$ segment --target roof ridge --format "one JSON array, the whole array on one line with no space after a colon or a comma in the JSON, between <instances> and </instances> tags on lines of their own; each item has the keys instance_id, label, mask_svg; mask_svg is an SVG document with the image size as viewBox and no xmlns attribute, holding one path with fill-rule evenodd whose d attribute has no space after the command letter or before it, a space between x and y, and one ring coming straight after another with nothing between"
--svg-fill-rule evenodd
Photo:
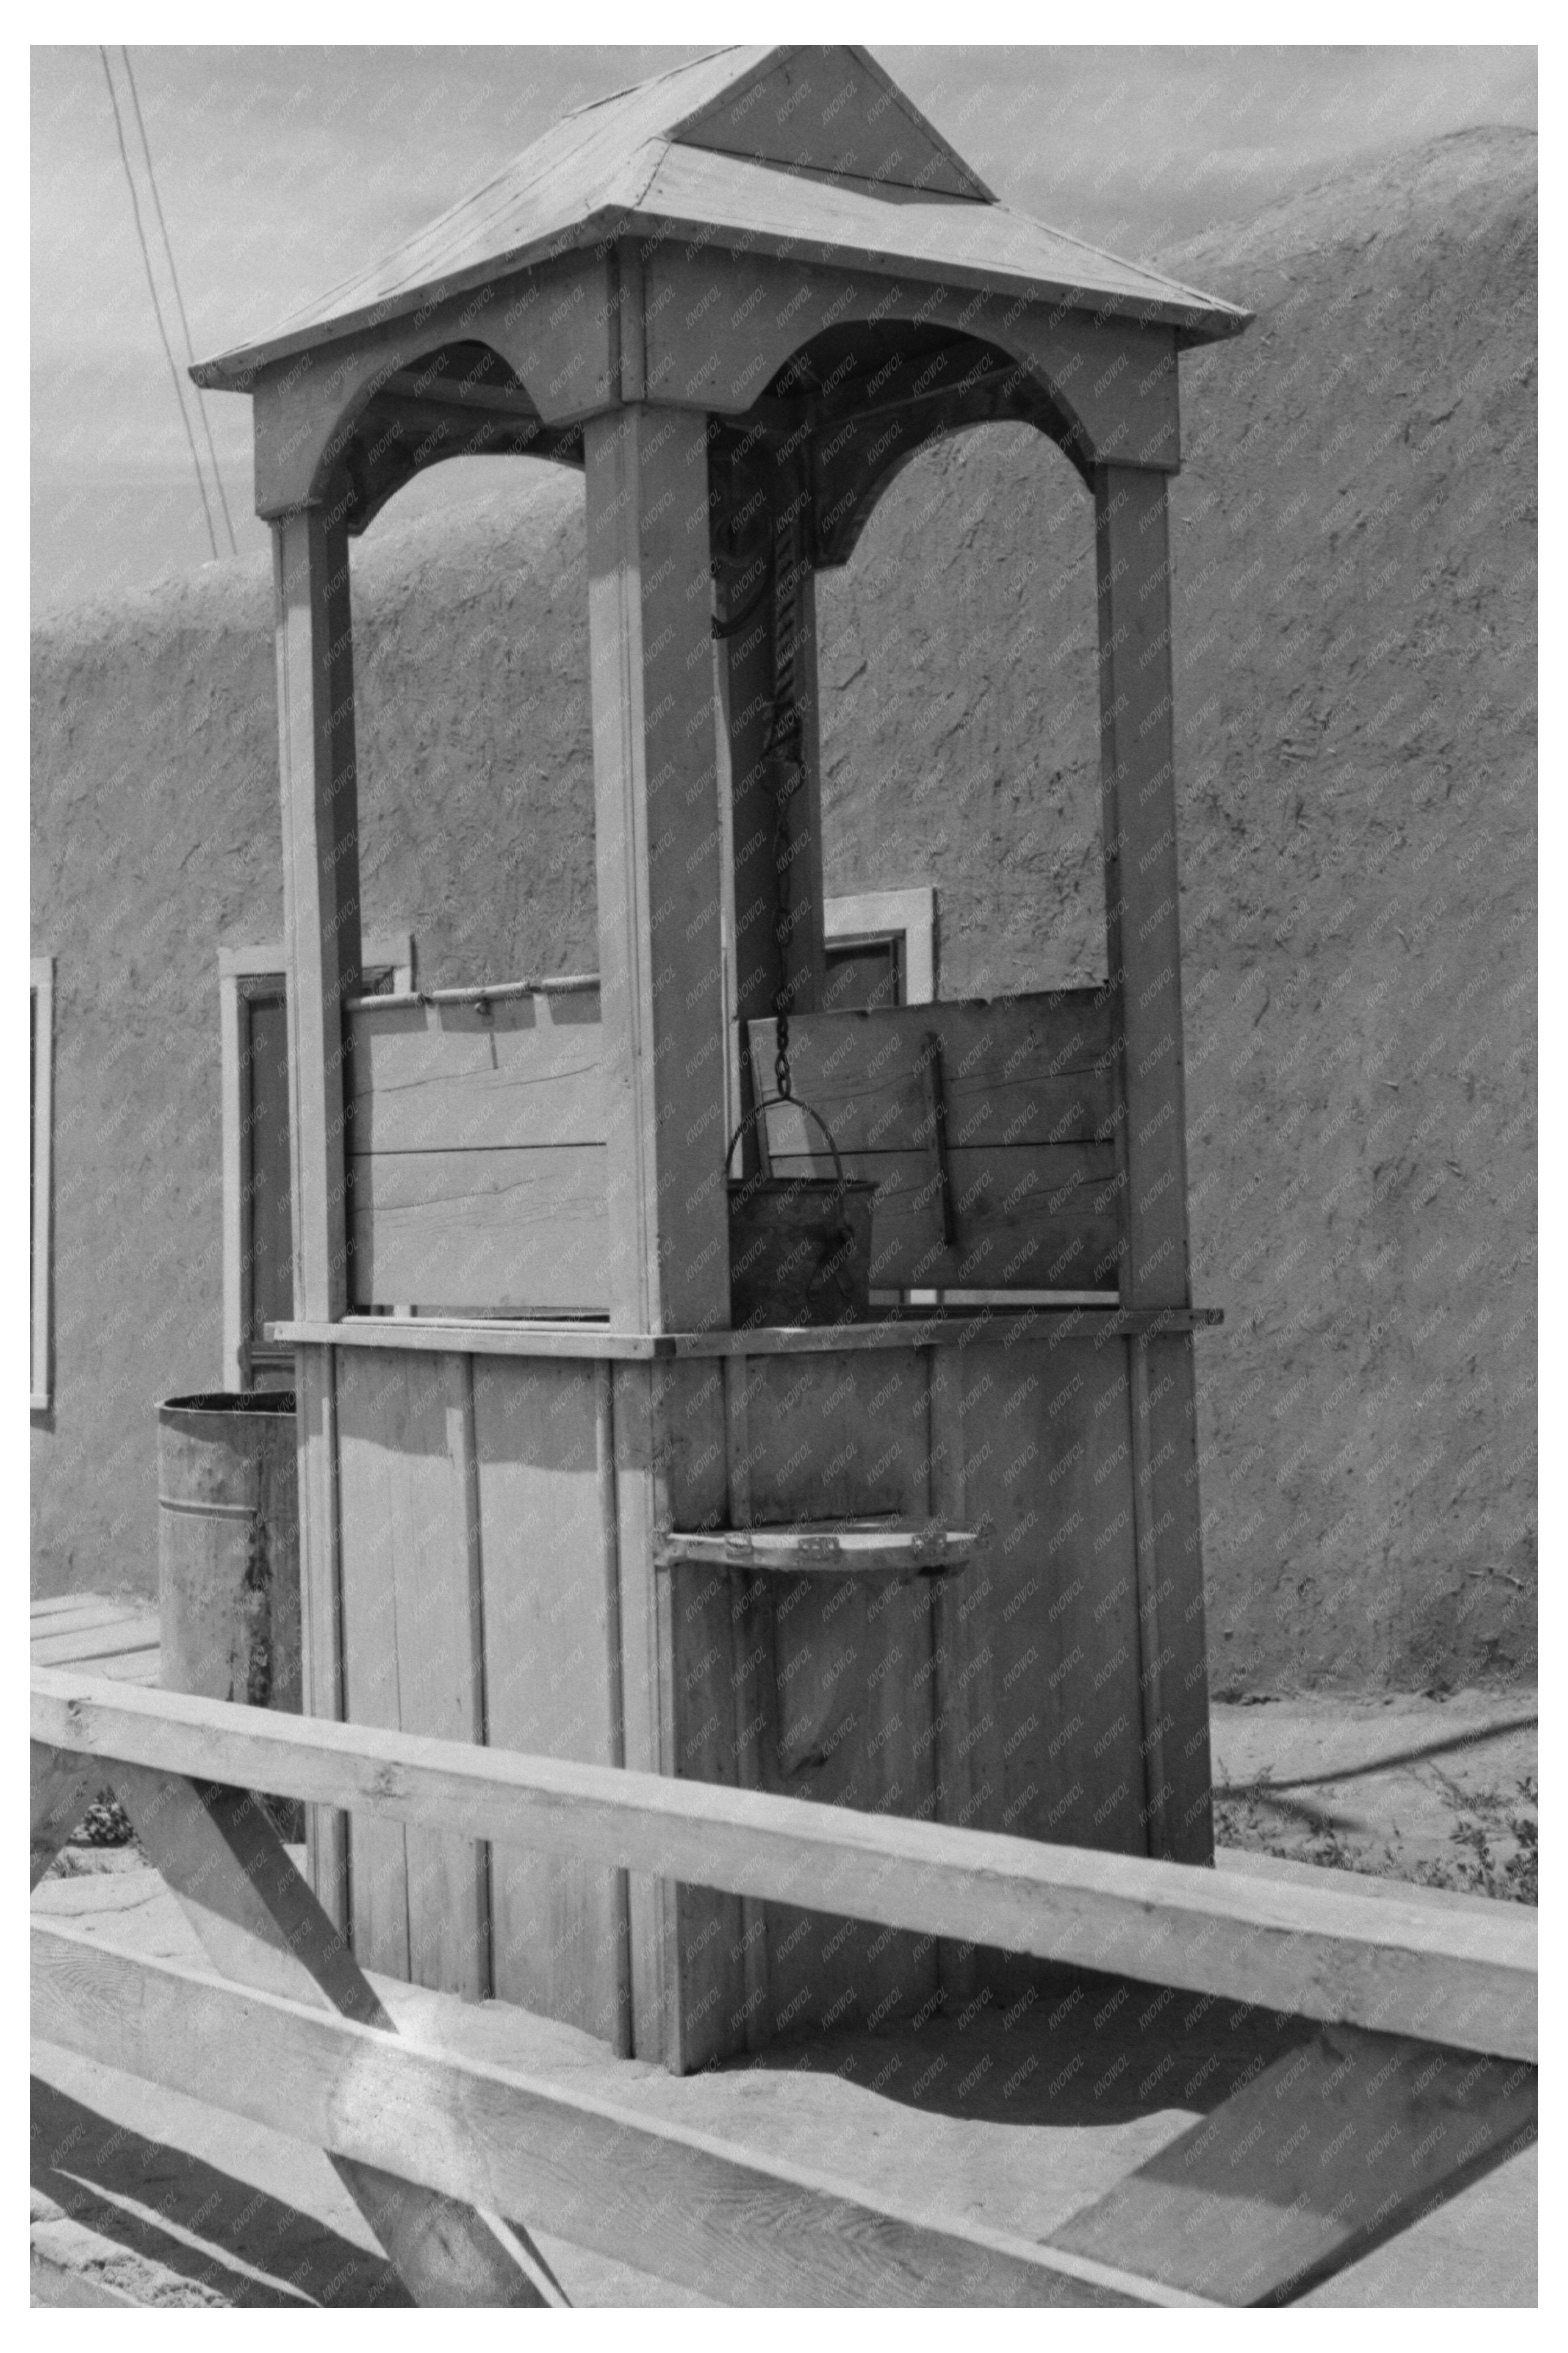
<instances>
[{"instance_id":1,"label":"roof ridge","mask_svg":"<svg viewBox=\"0 0 1568 2353\"><path fill-rule=\"evenodd\" d=\"M558 122L571 121L622 99L656 89L660 83L689 72L725 55L738 54L751 44L723 44L689 58L639 81L584 100L580 106L567 110L554 120Z\"/></svg>"},{"instance_id":2,"label":"roof ridge","mask_svg":"<svg viewBox=\"0 0 1568 2353\"><path fill-rule=\"evenodd\" d=\"M1017 290L1029 286L1089 310L1100 304L1153 321L1170 314L1184 334L1204 340L1235 332L1250 314L1171 277L1155 263L1128 260L1002 203L869 54L773 46L716 47L603 100L559 116L537 138L388 253L344 274L272 328L192 367L198 385L247 386L258 371L298 352L375 328L508 273L543 265L619 235L647 215L699 240L845 265L847 256L879 275ZM824 96L823 57L830 66L852 56L855 72L844 81L860 112L827 136L786 140L771 129L749 147L721 121L731 92L770 89L769 76L783 70L794 104ZM921 134L912 162L904 131L911 119ZM879 130L887 98L900 115ZM947 159L939 173L922 167L927 154ZM721 135L704 136L712 117Z\"/></svg>"},{"instance_id":3,"label":"roof ridge","mask_svg":"<svg viewBox=\"0 0 1568 2353\"><path fill-rule=\"evenodd\" d=\"M1039 223L1010 204L1000 202L997 209L1032 227L1047 227L1053 237L1105 263L1133 271L1151 280L1166 291L1173 290L1190 297L1204 307L1237 311L1238 315L1247 315L1241 308L1171 276L1161 265L1114 252L1052 225Z\"/></svg>"}]
</instances>

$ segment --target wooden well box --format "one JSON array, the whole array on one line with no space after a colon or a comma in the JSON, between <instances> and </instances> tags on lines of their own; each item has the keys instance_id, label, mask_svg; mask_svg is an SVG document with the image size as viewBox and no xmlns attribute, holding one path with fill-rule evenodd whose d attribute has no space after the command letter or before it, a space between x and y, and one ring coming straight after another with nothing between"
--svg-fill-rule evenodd
<instances>
[{"instance_id":1,"label":"wooden well box","mask_svg":"<svg viewBox=\"0 0 1568 2353\"><path fill-rule=\"evenodd\" d=\"M1011 215L861 50L724 51L568 120L476 201L287 331L197 371L254 397L259 511L274 526L293 1105L295 1300L308 1705L316 1713L1050 1840L1205 1862L1212 1843L1193 1356L1187 1240L1166 478L1178 465L1177 351L1237 331L1244 314ZM933 438L995 420L1029 421L1068 453L1096 512L1108 977L1101 989L854 1014L825 1013L815 575L847 559L882 489ZM585 482L599 939L596 971L371 999L361 993L349 540L424 465L480 449L580 466ZM314 1879L366 1965L480 1996L493 1991L687 2069L768 2040L1017 1987L1032 1964L580 1863L322 1814L311 1830ZM782 1009L795 1092L828 1118L850 1174L873 1180L873 1319L839 1329L731 1329L723 1148L771 1069ZM820 1170L798 1113L781 1105L752 1132L774 1170Z\"/></svg>"}]
</instances>

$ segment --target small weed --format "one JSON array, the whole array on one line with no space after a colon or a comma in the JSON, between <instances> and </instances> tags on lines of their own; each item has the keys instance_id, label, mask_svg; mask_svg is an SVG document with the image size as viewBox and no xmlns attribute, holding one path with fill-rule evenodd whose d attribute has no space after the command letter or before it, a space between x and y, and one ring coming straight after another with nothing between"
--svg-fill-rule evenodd
<instances>
[{"instance_id":1,"label":"small weed","mask_svg":"<svg viewBox=\"0 0 1568 2353\"><path fill-rule=\"evenodd\" d=\"M110 1788L100 1791L79 1823L70 1833L70 1843L104 1847L122 1846L133 1842L134 1834L131 1823Z\"/></svg>"},{"instance_id":2,"label":"small weed","mask_svg":"<svg viewBox=\"0 0 1568 2353\"><path fill-rule=\"evenodd\" d=\"M1397 1820L1393 1839L1376 1846L1369 1840L1356 1840L1344 1822L1297 1801L1270 1798L1265 1776L1247 1793L1215 1801L1215 1826L1217 1843L1290 1860L1534 1905L1538 1903L1538 1781L1529 1773L1506 1791L1467 1792L1439 1775L1452 1811L1446 1852L1415 1859L1404 1851Z\"/></svg>"}]
</instances>

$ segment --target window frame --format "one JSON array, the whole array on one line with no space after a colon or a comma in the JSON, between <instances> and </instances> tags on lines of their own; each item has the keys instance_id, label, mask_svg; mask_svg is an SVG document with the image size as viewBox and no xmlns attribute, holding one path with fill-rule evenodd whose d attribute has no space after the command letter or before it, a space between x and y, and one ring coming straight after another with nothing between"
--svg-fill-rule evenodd
<instances>
[{"instance_id":1,"label":"window frame","mask_svg":"<svg viewBox=\"0 0 1568 2353\"><path fill-rule=\"evenodd\" d=\"M935 1000L935 888L928 885L904 889L871 892L826 898L824 904L824 945L870 946L895 941L900 942L901 1003L910 1006Z\"/></svg>"},{"instance_id":2,"label":"window frame","mask_svg":"<svg viewBox=\"0 0 1568 2353\"><path fill-rule=\"evenodd\" d=\"M47 1412L52 1404L50 1308L52 1298L53 988L55 958L47 956L30 958L31 1163L30 1240L30 1411Z\"/></svg>"},{"instance_id":3,"label":"window frame","mask_svg":"<svg viewBox=\"0 0 1568 2353\"><path fill-rule=\"evenodd\" d=\"M283 992L292 1034L292 1016L287 957L282 944L220 946L218 953L220 1010L222 1113L223 1324L221 1388L241 1393L251 1386L250 1304L245 1216L247 1163L242 1075L245 1066L245 1005L252 997ZM408 993L414 987L414 940L407 931L367 938L361 952L364 972L389 972L395 992Z\"/></svg>"}]
</instances>

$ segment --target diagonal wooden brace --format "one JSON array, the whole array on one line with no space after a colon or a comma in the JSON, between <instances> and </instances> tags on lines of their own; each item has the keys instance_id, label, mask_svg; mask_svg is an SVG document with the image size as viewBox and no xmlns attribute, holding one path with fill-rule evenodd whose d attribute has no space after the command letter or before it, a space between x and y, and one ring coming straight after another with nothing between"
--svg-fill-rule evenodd
<instances>
[{"instance_id":1,"label":"diagonal wooden brace","mask_svg":"<svg viewBox=\"0 0 1568 2353\"><path fill-rule=\"evenodd\" d=\"M30 1741L30 1888L36 1888L104 1781L106 1767L92 1757L56 1748L37 1740Z\"/></svg>"},{"instance_id":2,"label":"diagonal wooden brace","mask_svg":"<svg viewBox=\"0 0 1568 2353\"><path fill-rule=\"evenodd\" d=\"M239 1790L195 1782L144 1767L115 1764L111 1782L145 1852L182 1905L215 1968L235 1981L294 2000L330 2007L357 2021L395 2033L396 2027L286 1851L259 1800ZM331 2159L417 2305L445 2306L542 2306L568 2301L548 2265L523 2228L359 2162Z\"/></svg>"},{"instance_id":3,"label":"diagonal wooden brace","mask_svg":"<svg viewBox=\"0 0 1568 2353\"><path fill-rule=\"evenodd\" d=\"M1537 2127L1537 2069L1531 2064L1334 2025L1268 2068L1053 2234L1048 2245L1094 2259L1114 2249L1115 2260L1167 2284L1230 2306L1287 2305L1534 2140Z\"/></svg>"}]
</instances>

